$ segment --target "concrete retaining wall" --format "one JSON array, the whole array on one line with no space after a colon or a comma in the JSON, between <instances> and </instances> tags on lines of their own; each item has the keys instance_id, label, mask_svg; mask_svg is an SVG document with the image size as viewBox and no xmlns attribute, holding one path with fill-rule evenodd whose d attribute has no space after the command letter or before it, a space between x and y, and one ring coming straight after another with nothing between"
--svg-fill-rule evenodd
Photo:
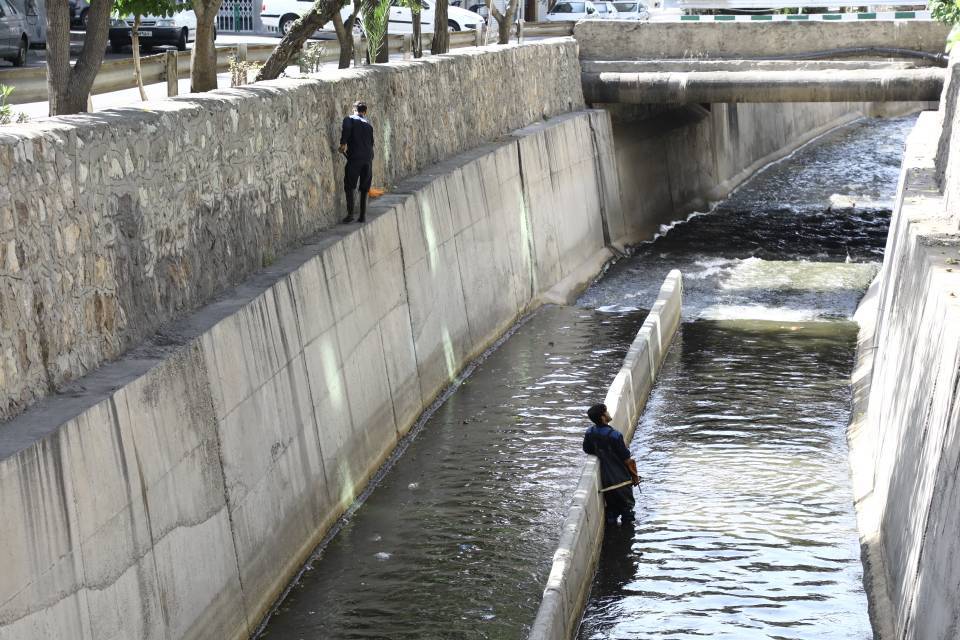
<instances>
[{"instance_id":1,"label":"concrete retaining wall","mask_svg":"<svg viewBox=\"0 0 960 640\"><path fill-rule=\"evenodd\" d=\"M591 456L585 463L566 518L543 598L530 634L530 640L567 640L573 637L580 621L593 578L600 549L604 527L603 504L597 459ZM630 441L657 375L680 323L682 299L682 275L675 269L667 277L652 308L625 357L624 363L611 385L604 401L613 419L612 424Z\"/></svg>"},{"instance_id":2,"label":"concrete retaining wall","mask_svg":"<svg viewBox=\"0 0 960 640\"><path fill-rule=\"evenodd\" d=\"M475 49L413 61L318 75L311 79L286 79L101 112L0 129L0 421L10 418L40 397L112 360L171 320L199 306L344 216L340 188L343 161L336 152L341 120L358 97L367 100L376 132L375 185L392 185L430 165L536 121L583 107L575 42L566 38L521 45Z\"/></svg>"},{"instance_id":3,"label":"concrete retaining wall","mask_svg":"<svg viewBox=\"0 0 960 640\"><path fill-rule=\"evenodd\" d=\"M786 103L782 104L735 104L691 105L675 109L609 106L613 116L617 160L625 215L625 236L631 244L648 239L663 225L695 211L705 211L762 167L788 154L803 144L833 128L862 116L870 106L857 103Z\"/></svg>"},{"instance_id":4,"label":"concrete retaining wall","mask_svg":"<svg viewBox=\"0 0 960 640\"><path fill-rule=\"evenodd\" d=\"M960 200L956 196L956 182L938 182L938 176L949 176L960 156L956 139L938 148L938 140L944 137L944 124L958 126L955 95L947 93L939 113L923 113L908 141L897 200L882 270L857 313L861 326L858 362L854 375L854 412L849 434L855 498L866 567L865 577L874 626L880 640L945 640L960 637L960 475L960 213Z\"/></svg>"},{"instance_id":5,"label":"concrete retaining wall","mask_svg":"<svg viewBox=\"0 0 960 640\"><path fill-rule=\"evenodd\" d=\"M623 21L581 21L575 25L574 36L580 44L580 56L587 60L682 59L697 58L741 58L790 55L839 48L862 47L890 47L937 53L943 52L949 26L933 21L906 20L902 21L821 21L679 22L674 23Z\"/></svg>"},{"instance_id":6,"label":"concrete retaining wall","mask_svg":"<svg viewBox=\"0 0 960 640\"><path fill-rule=\"evenodd\" d=\"M0 640L245 638L317 542L351 502L422 411L459 370L546 293L587 281L610 254L604 246L604 208L618 199L601 177L601 165L611 162L609 118L602 110L565 115L521 130L507 138L435 166L377 202L365 227L334 230L279 260L213 304L170 327L116 363L101 367L61 395L47 398L3 427L0 451Z\"/></svg>"}]
</instances>

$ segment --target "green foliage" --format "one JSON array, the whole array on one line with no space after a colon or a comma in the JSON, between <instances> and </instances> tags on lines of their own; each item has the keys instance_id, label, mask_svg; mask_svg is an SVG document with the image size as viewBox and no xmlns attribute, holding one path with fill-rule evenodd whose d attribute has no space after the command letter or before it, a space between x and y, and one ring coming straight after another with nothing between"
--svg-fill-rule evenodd
<instances>
[{"instance_id":1,"label":"green foliage","mask_svg":"<svg viewBox=\"0 0 960 640\"><path fill-rule=\"evenodd\" d=\"M20 113L15 116L11 106L6 101L15 88L0 83L0 125L4 125L14 123L24 123L29 119L25 114Z\"/></svg>"},{"instance_id":2,"label":"green foliage","mask_svg":"<svg viewBox=\"0 0 960 640\"><path fill-rule=\"evenodd\" d=\"M316 42L314 43L306 43L299 57L298 62L300 72L304 74L319 72L323 64L323 56L326 49L322 43Z\"/></svg>"},{"instance_id":3,"label":"green foliage","mask_svg":"<svg viewBox=\"0 0 960 640\"><path fill-rule=\"evenodd\" d=\"M231 87L236 87L245 85L249 83L251 74L255 76L263 65L252 62L239 60L236 56L231 55L228 60L228 66L231 79Z\"/></svg>"},{"instance_id":4,"label":"green foliage","mask_svg":"<svg viewBox=\"0 0 960 640\"><path fill-rule=\"evenodd\" d=\"M946 52L950 53L960 42L960 24L955 24L951 31L948 35L946 47Z\"/></svg>"},{"instance_id":5,"label":"green foliage","mask_svg":"<svg viewBox=\"0 0 960 640\"><path fill-rule=\"evenodd\" d=\"M121 18L132 15L164 17L169 17L180 11L190 8L190 5L174 0L113 0L114 13Z\"/></svg>"},{"instance_id":6,"label":"green foliage","mask_svg":"<svg viewBox=\"0 0 960 640\"><path fill-rule=\"evenodd\" d=\"M960 24L960 0L931 0L929 7L933 18L944 23L952 25Z\"/></svg>"},{"instance_id":7,"label":"green foliage","mask_svg":"<svg viewBox=\"0 0 960 640\"><path fill-rule=\"evenodd\" d=\"M946 52L949 52L960 43L960 0L931 0L929 7L933 18L939 21L954 26L947 38Z\"/></svg>"},{"instance_id":8,"label":"green foliage","mask_svg":"<svg viewBox=\"0 0 960 640\"><path fill-rule=\"evenodd\" d=\"M367 0L365 10L363 14L363 24L368 43L368 50L372 62L376 57L376 53L386 41L390 6L390 0Z\"/></svg>"},{"instance_id":9,"label":"green foliage","mask_svg":"<svg viewBox=\"0 0 960 640\"><path fill-rule=\"evenodd\" d=\"M422 9L422 0L399 0L400 5L410 9L412 13L420 13Z\"/></svg>"}]
</instances>

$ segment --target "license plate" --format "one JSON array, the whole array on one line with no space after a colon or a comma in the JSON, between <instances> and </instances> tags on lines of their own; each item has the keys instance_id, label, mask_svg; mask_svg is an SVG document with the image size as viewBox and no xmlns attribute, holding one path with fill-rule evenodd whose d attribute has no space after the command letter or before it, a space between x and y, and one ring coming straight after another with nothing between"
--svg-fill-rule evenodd
<instances>
[{"instance_id":1,"label":"license plate","mask_svg":"<svg viewBox=\"0 0 960 640\"><path fill-rule=\"evenodd\" d=\"M152 37L152 31L146 30L139 30L138 33L139 37ZM131 29L130 34L132 37L132 31Z\"/></svg>"}]
</instances>

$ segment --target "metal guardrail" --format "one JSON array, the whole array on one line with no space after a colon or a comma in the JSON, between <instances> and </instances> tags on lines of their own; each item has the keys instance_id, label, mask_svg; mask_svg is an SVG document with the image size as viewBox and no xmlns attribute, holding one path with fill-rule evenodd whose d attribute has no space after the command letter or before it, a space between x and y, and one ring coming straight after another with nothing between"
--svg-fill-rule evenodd
<instances>
[{"instance_id":1,"label":"metal guardrail","mask_svg":"<svg viewBox=\"0 0 960 640\"><path fill-rule=\"evenodd\" d=\"M176 95L176 83L172 81L174 77L181 79L189 78L191 51L183 51L141 56L141 68L144 85L168 82L168 95ZM21 104L47 101L47 77L46 68L35 68L6 70L0 73L0 83L13 86L15 90L8 98L9 104ZM136 88L132 59L103 61L91 91L94 95ZM277 46L273 44L241 44L217 47L217 72L228 71L232 57L254 63L264 63ZM572 34L573 23L530 23L521 26L524 36L566 36ZM476 46L479 40L477 31L464 31L450 33L450 49ZM389 35L388 50L391 54L410 52L411 36ZM331 62L339 60L339 45L336 40L320 42L324 49L320 58L321 62ZM425 52L429 47L429 36L424 36Z\"/></svg>"}]
</instances>

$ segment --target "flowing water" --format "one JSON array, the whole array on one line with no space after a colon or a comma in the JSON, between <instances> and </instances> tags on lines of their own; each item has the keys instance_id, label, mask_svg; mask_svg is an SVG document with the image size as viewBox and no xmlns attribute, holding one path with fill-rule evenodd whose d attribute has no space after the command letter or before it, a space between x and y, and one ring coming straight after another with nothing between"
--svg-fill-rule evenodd
<instances>
[{"instance_id":1,"label":"flowing water","mask_svg":"<svg viewBox=\"0 0 960 640\"><path fill-rule=\"evenodd\" d=\"M684 323L632 445L645 480L637 505L637 527L610 529L581 634L585 638L866 638L870 636L847 473L845 439L855 328L848 320L880 260L904 138L913 120L866 121L836 132L759 175L709 215L695 216L615 265L575 306L542 308L484 361L429 419L359 510L315 557L260 635L279 640L359 638L523 638L533 619L583 457L580 447L586 406L602 398L667 271L680 267L685 277Z\"/></svg>"},{"instance_id":2,"label":"flowing water","mask_svg":"<svg viewBox=\"0 0 960 640\"><path fill-rule=\"evenodd\" d=\"M636 311L610 314L574 307L544 307L484 361L425 423L420 433L360 509L316 559L273 616L261 637L291 640L341 638L521 638L534 617L583 457L580 447L586 408L604 395L645 315Z\"/></svg>"},{"instance_id":3,"label":"flowing water","mask_svg":"<svg viewBox=\"0 0 960 640\"><path fill-rule=\"evenodd\" d=\"M619 313L645 303L669 268L680 268L685 278L684 321L630 447L644 477L634 526L609 528L579 638L682 639L871 639L847 462L846 428L850 402L849 382L858 329L849 319L881 261L904 138L912 118L861 123L832 134L757 177L709 215L692 217L620 264L581 300L586 305Z\"/></svg>"}]
</instances>

